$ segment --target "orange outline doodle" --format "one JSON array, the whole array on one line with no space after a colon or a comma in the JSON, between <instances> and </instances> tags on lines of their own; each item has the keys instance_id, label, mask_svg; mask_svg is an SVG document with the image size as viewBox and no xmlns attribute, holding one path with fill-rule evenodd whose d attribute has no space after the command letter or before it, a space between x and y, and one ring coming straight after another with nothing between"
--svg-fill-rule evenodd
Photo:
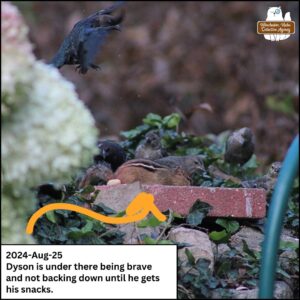
<instances>
[{"instance_id":1,"label":"orange outline doodle","mask_svg":"<svg viewBox=\"0 0 300 300\"><path fill-rule=\"evenodd\" d=\"M41 208L33 214L28 222L26 229L26 234L32 234L33 232L34 226L38 219L44 214L49 211L58 209L74 211L88 216L104 223L117 224L132 223L144 219L148 214L150 212L160 221L162 222L166 220L166 216L161 213L154 203L154 197L151 193L141 192L131 202L126 209L126 216L120 217L111 217L100 214L86 208L72 204L64 203L55 203L47 205Z\"/></svg>"}]
</instances>

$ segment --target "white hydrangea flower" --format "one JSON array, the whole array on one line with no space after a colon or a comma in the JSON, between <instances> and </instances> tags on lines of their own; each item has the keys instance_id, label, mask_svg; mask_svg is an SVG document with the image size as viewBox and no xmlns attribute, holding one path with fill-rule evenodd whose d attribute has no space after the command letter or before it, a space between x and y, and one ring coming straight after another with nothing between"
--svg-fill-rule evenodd
<instances>
[{"instance_id":1,"label":"white hydrangea flower","mask_svg":"<svg viewBox=\"0 0 300 300\"><path fill-rule=\"evenodd\" d=\"M16 7L7 2L1 2L1 52L2 56L1 63L1 115L5 116L9 115L11 111L23 101L23 98L16 98L15 91L23 89L30 89L30 83L32 80L30 76L30 70L34 61L34 57L32 51L32 46L27 37L28 29L24 22L22 17Z\"/></svg>"},{"instance_id":2,"label":"white hydrangea flower","mask_svg":"<svg viewBox=\"0 0 300 300\"><path fill-rule=\"evenodd\" d=\"M25 234L26 222L26 218L24 218L24 212L28 212L28 207L34 207L32 199L23 197L24 198L14 199L5 195L2 195L1 200L1 217L2 215L1 230L2 235L1 242L4 244L34 244L35 242L32 236Z\"/></svg>"},{"instance_id":3,"label":"white hydrangea flower","mask_svg":"<svg viewBox=\"0 0 300 300\"><path fill-rule=\"evenodd\" d=\"M4 219L1 227L3 235L2 243L32 243L33 239L25 234L26 221L34 209L36 200L30 193L30 188L46 182L67 182L77 169L88 164L97 150L96 147L97 131L94 125L93 117L78 98L73 84L64 79L55 68L35 60L32 54L32 48L27 39L27 29L17 9L7 2L1 2L2 32L2 79L1 100L2 124L1 155L2 165L1 170L2 180L1 184L2 196L1 214Z\"/></svg>"},{"instance_id":4,"label":"white hydrangea flower","mask_svg":"<svg viewBox=\"0 0 300 300\"><path fill-rule=\"evenodd\" d=\"M46 180L54 181L67 179L70 172L91 160L91 151L94 147L97 133L94 127L94 121L91 115L85 108L83 103L78 100L73 85L65 80L56 69L41 62L35 62L32 70L33 84L29 95L23 95L26 101L22 108L15 111L11 119L3 124L2 137L2 162L5 182L23 186L34 186Z\"/></svg>"}]
</instances>

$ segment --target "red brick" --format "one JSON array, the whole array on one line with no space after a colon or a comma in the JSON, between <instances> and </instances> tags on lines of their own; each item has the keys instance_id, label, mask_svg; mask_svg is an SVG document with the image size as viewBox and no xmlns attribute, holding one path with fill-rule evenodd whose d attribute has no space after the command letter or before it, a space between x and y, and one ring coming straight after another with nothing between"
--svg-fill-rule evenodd
<instances>
[{"instance_id":1,"label":"red brick","mask_svg":"<svg viewBox=\"0 0 300 300\"><path fill-rule=\"evenodd\" d=\"M209 214L209 216L216 217L251 218L261 218L265 217L266 211L266 192L262 189L213 188L190 186L176 186L154 185L141 185L145 191L153 194L155 199L155 203L160 210L163 211L170 209L178 213L185 215L188 213L190 208L197 199L199 199L210 204L213 208ZM98 186L97 189L112 189L119 185L111 186Z\"/></svg>"}]
</instances>

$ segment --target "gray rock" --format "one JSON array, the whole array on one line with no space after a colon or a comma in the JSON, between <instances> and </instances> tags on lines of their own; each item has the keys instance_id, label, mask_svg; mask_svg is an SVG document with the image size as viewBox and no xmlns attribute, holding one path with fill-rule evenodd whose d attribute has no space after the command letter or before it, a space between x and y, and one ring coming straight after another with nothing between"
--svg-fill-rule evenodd
<instances>
[{"instance_id":1,"label":"gray rock","mask_svg":"<svg viewBox=\"0 0 300 300\"><path fill-rule=\"evenodd\" d=\"M264 234L257 230L250 227L242 227L238 232L231 237L230 241L230 245L238 250L242 250L243 245L241 240L245 240L249 248L253 250L260 251L261 249L262 243L264 239ZM281 240L295 243L299 244L299 239L294 237L289 234L291 233L283 229L283 232L281 236Z\"/></svg>"},{"instance_id":2,"label":"gray rock","mask_svg":"<svg viewBox=\"0 0 300 300\"><path fill-rule=\"evenodd\" d=\"M192 246L182 248L178 250L178 257L181 261L186 262L187 258L185 252L185 248L189 249L193 255L196 261L200 258L208 259L211 262L209 268L213 271L214 261L214 257L213 253L212 244L207 234L198 230L179 227L171 230L169 234L169 239L176 242L183 243L187 243Z\"/></svg>"},{"instance_id":3,"label":"gray rock","mask_svg":"<svg viewBox=\"0 0 300 300\"><path fill-rule=\"evenodd\" d=\"M101 190L94 202L95 204L100 203L102 203L108 207L116 211L117 212L124 211L127 207L130 202L141 192L143 191L141 186L139 182L135 182L131 184L121 185L114 185L104 190Z\"/></svg>"},{"instance_id":4,"label":"gray rock","mask_svg":"<svg viewBox=\"0 0 300 300\"><path fill-rule=\"evenodd\" d=\"M141 244L141 240L139 237L143 234L145 234L153 238L157 238L159 235L160 231L159 226L155 227L138 228L135 223L131 223L127 224L123 224L118 226L120 231L125 232L124 240L124 244Z\"/></svg>"},{"instance_id":5,"label":"gray rock","mask_svg":"<svg viewBox=\"0 0 300 300\"><path fill-rule=\"evenodd\" d=\"M139 182L135 182L131 184L122 185L122 184L113 186L101 191L98 195L94 203L96 204L101 203L117 212L124 211L128 206L131 201L143 190ZM142 234L146 234L154 238L159 235L159 227L149 228L151 227L143 228L137 228L136 223L131 223L127 224L118 225L118 229L123 232L125 232L124 240L124 244L140 244L139 236Z\"/></svg>"},{"instance_id":6,"label":"gray rock","mask_svg":"<svg viewBox=\"0 0 300 300\"><path fill-rule=\"evenodd\" d=\"M264 238L263 234L259 231L249 227L242 227L238 232L231 237L230 241L230 245L238 250L238 251L242 251L243 247L242 239L243 241L244 239L249 248L256 251L260 251L261 247L261 244Z\"/></svg>"},{"instance_id":7,"label":"gray rock","mask_svg":"<svg viewBox=\"0 0 300 300\"><path fill-rule=\"evenodd\" d=\"M295 250L286 250L279 256L279 260L281 268L285 271L290 274L295 274L295 271L293 267L293 262L298 256Z\"/></svg>"},{"instance_id":8,"label":"gray rock","mask_svg":"<svg viewBox=\"0 0 300 300\"><path fill-rule=\"evenodd\" d=\"M212 243L213 252L216 258L218 255L219 257L223 255L225 252L230 251L230 249L228 245L223 243L222 244L218 244Z\"/></svg>"}]
</instances>

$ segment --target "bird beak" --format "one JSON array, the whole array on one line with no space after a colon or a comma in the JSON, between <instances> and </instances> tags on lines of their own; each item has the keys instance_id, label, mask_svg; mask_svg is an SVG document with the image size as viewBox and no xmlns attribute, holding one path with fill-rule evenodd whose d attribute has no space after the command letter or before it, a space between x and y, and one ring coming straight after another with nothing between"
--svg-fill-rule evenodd
<instances>
[{"instance_id":1,"label":"bird beak","mask_svg":"<svg viewBox=\"0 0 300 300\"><path fill-rule=\"evenodd\" d=\"M114 30L121 31L121 26L119 25L115 25L113 28Z\"/></svg>"},{"instance_id":2,"label":"bird beak","mask_svg":"<svg viewBox=\"0 0 300 300\"><path fill-rule=\"evenodd\" d=\"M197 167L197 170L204 172L206 171L205 167L200 165Z\"/></svg>"}]
</instances>

